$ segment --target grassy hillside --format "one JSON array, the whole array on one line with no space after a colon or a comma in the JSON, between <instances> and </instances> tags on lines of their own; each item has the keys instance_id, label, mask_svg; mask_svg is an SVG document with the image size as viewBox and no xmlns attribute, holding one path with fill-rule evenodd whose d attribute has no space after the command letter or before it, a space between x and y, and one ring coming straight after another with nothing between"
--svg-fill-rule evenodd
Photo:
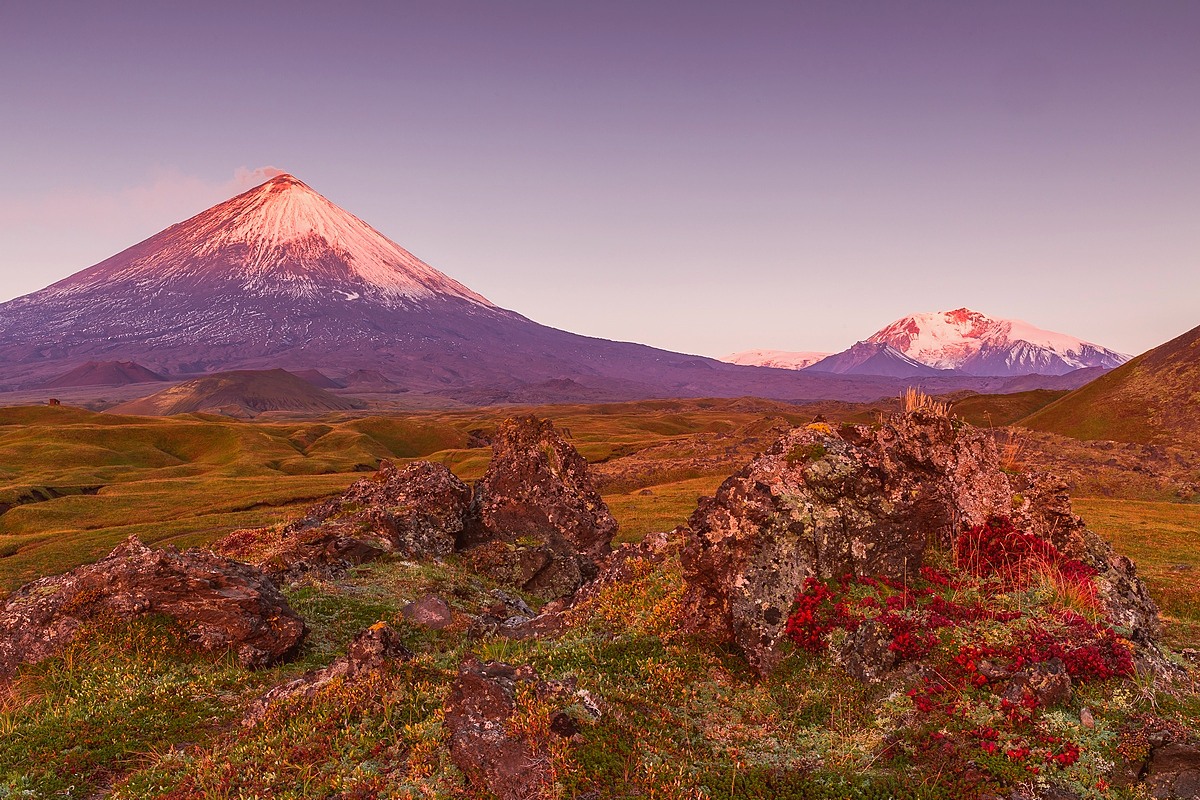
<instances>
[{"instance_id":1,"label":"grassy hillside","mask_svg":"<svg viewBox=\"0 0 1200 800\"><path fill-rule=\"evenodd\" d=\"M1196 328L1148 352L1021 420L1022 426L1087 440L1112 440L1142 443L1175 444L1200 449L1200 328Z\"/></svg>"},{"instance_id":2,"label":"grassy hillside","mask_svg":"<svg viewBox=\"0 0 1200 800\"><path fill-rule=\"evenodd\" d=\"M953 401L951 408L954 415L977 427L998 427L1010 425L1042 408L1067 394L1066 391L1040 389L1012 394L996 395L987 395L975 394Z\"/></svg>"},{"instance_id":3,"label":"grassy hillside","mask_svg":"<svg viewBox=\"0 0 1200 800\"><path fill-rule=\"evenodd\" d=\"M637 541L648 532L670 529L686 520L697 502L769 444L784 426L809 422L818 412L833 420L871 421L877 412L873 408L838 404L799 407L756 400L700 400L492 409L380 417L245 422L207 415L149 418L102 414L66 407L0 408L0 590L98 559L131 533L148 542L172 542L182 546L207 543L234 529L275 523L299 514L306 506L337 493L375 467L380 459L428 459L444 463L468 482L482 476L491 454L486 440L499 422L512 414L534 412L553 419L591 464L598 487L621 525L619 541ZM1190 592L1192 568L1200 575L1200 565L1190 553L1200 541L1200 505L1076 499L1078 509L1095 529L1136 560L1165 611L1185 627L1200 623L1200 601ZM1037 392L1003 398L980 396L958 401L976 412L1004 413L1045 398ZM1102 478L1106 473L1095 465L1086 471Z\"/></svg>"},{"instance_id":4,"label":"grassy hillside","mask_svg":"<svg viewBox=\"0 0 1200 800\"><path fill-rule=\"evenodd\" d=\"M218 410L230 416L251 417L263 412L276 411L299 411L317 414L335 411L365 408L365 403L332 394L285 370L276 369L260 371L247 370L218 373L174 385L149 396L119 405L112 409L113 413L160 416Z\"/></svg>"},{"instance_id":5,"label":"grassy hillside","mask_svg":"<svg viewBox=\"0 0 1200 800\"><path fill-rule=\"evenodd\" d=\"M580 738L553 751L564 797L954 798L974 795L955 786L942 749L895 749L894 720L913 713L913 700L901 690L858 684L828 658L799 654L767 680L752 675L741 658L703 638L684 637L672 625L682 586L675 558L598 594L587 606L587 620L557 638L517 641L469 634L465 617L492 603L491 585L454 555L435 564L386 559L355 569L343 579L288 586L285 594L312 629L297 662L254 672L194 650L161 618L95 628L64 653L22 673L0 707L0 796L109 796L114 798L463 796L462 776L450 763L441 708L464 656L526 663L603 701L601 718L579 717ZM235 528L282 521L315 500L339 491L383 458L437 460L468 480L482 476L490 455L487 440L503 418L530 410L551 419L591 462L593 474L627 541L683 523L696 504L789 425L809 422L815 416L871 422L876 408L829 405L798 407L749 399L492 409L409 415L244 422L202 415L161 418L124 417L66 408L0 408L0 512L0 589L95 559L132 532L151 542L205 543ZM1076 498L1075 507L1096 530L1137 561L1168 623L1167 641L1182 647L1200 641L1200 504ZM1081 684L1068 705L1045 717L1050 733L1081 744L1084 756L1068 768L1045 766L1084 797L1103 797L1097 778L1117 754L1123 724L1149 711L1194 728L1200 701ZM395 626L417 658L360 687L336 682L310 700L289 705L266 724L244 729L240 715L262 691L336 658L355 632L381 619ZM426 631L406 621L400 609L426 592L437 592L460 613L445 632ZM970 719L920 721L902 736L939 735L948 724L968 743L981 724L1003 726L999 711L975 702ZM1029 778L1007 755L970 752L986 774L1012 783ZM1032 594L1006 598L1009 603L1045 602ZM972 407L997 413L991 399L979 398ZM1080 722L1085 704L1095 714L1092 728Z\"/></svg>"},{"instance_id":6,"label":"grassy hillside","mask_svg":"<svg viewBox=\"0 0 1200 800\"><path fill-rule=\"evenodd\" d=\"M505 418L528 408L417 415L403 418L368 417L250 423L207 415L149 418L96 413L68 407L0 408L0 587L9 589L42 575L56 573L99 558L131 533L150 543L169 541L182 546L206 543L236 528L271 524L299 513L307 505L339 492L384 460L427 458L445 464L467 481L481 477L491 454L485 438ZM625 538L639 538L650 530L672 527L685 519L696 499L754 455L754 431L772 437L762 417L772 414L777 423L808 421L814 412L776 403L732 400L545 407L537 412L552 417L596 468L601 489L617 510Z\"/></svg>"}]
</instances>

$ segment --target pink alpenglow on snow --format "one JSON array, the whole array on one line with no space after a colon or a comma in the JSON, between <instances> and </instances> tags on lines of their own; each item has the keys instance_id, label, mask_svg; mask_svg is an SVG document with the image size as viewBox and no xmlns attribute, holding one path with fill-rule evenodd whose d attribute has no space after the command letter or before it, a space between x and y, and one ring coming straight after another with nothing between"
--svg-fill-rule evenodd
<instances>
[{"instance_id":1,"label":"pink alpenglow on snow","mask_svg":"<svg viewBox=\"0 0 1200 800\"><path fill-rule=\"evenodd\" d=\"M830 355L830 353L805 351L797 352L763 349L753 349L724 356L720 360L729 363L748 366L758 366L799 370L818 362Z\"/></svg>"},{"instance_id":2,"label":"pink alpenglow on snow","mask_svg":"<svg viewBox=\"0 0 1200 800\"><path fill-rule=\"evenodd\" d=\"M952 311L914 314L897 320L869 337L866 342L885 344L915 361L939 369L953 369L967 374L1003 376L1029 374L1057 375L1088 367L1114 368L1129 360L1129 356L1070 335L1043 330L1024 321L994 318L966 308L960 308Z\"/></svg>"},{"instance_id":3,"label":"pink alpenglow on snow","mask_svg":"<svg viewBox=\"0 0 1200 800\"><path fill-rule=\"evenodd\" d=\"M145 250L145 257L126 251L49 287L47 294L86 294L103 285L135 282L142 291L156 284L166 286L222 280L241 282L248 293L299 298L327 295L349 302L366 296L390 306L440 295L456 297L491 308L490 301L421 261L357 217L341 209L291 175L282 172L261 185L167 229L136 247Z\"/></svg>"}]
</instances>

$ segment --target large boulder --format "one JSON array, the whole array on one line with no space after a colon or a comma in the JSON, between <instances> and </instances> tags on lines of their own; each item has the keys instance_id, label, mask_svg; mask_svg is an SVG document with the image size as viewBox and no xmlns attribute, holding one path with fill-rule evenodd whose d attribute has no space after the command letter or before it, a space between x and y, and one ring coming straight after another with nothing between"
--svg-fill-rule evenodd
<instances>
[{"instance_id":1,"label":"large boulder","mask_svg":"<svg viewBox=\"0 0 1200 800\"><path fill-rule=\"evenodd\" d=\"M7 598L0 609L0 675L11 675L20 665L36 663L59 652L72 641L89 620L104 617L126 620L161 613L174 619L194 642L211 651L234 649L243 665L252 668L267 666L295 654L306 633L306 626L262 570L201 550L150 549L133 536L102 560L62 575L44 578L23 586Z\"/></svg>"},{"instance_id":2,"label":"large boulder","mask_svg":"<svg viewBox=\"0 0 1200 800\"><path fill-rule=\"evenodd\" d=\"M493 456L485 476L476 488L472 514L458 541L459 548L467 551L479 571L548 599L569 595L596 575L598 562L610 551L617 524L593 484L584 458L558 434L551 421L524 416L502 422L493 440Z\"/></svg>"},{"instance_id":3,"label":"large boulder","mask_svg":"<svg viewBox=\"0 0 1200 800\"><path fill-rule=\"evenodd\" d=\"M818 423L786 433L765 453L722 484L713 498L703 498L689 523L680 557L688 587L685 602L689 628L711 632L740 646L753 666L764 674L775 665L797 591L809 576L827 580L845 575L901 578L920 569L927 546L949 547L962 530L1007 516L1098 570L1096 582L1115 619L1137 623L1139 637L1149 640L1156 630L1157 611L1127 559L1121 559L1073 515L1062 484L1046 476L1015 478L1006 472L992 436L927 409L894 416L875 427Z\"/></svg>"},{"instance_id":4,"label":"large boulder","mask_svg":"<svg viewBox=\"0 0 1200 800\"><path fill-rule=\"evenodd\" d=\"M233 532L216 546L221 552L255 561L274 576L296 577L311 571L333 573L391 552L407 558L441 557L453 551L457 537L461 534L471 501L471 489L443 465L423 461L413 462L401 468L385 460L376 475L357 482L338 498L310 509L304 517L279 528L266 528Z\"/></svg>"}]
</instances>

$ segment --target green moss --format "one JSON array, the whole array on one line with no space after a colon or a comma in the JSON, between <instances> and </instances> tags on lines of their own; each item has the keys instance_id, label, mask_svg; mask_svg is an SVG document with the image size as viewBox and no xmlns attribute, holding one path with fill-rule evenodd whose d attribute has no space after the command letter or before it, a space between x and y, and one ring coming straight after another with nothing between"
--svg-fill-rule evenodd
<instances>
[{"instance_id":1,"label":"green moss","mask_svg":"<svg viewBox=\"0 0 1200 800\"><path fill-rule=\"evenodd\" d=\"M785 457L785 461L789 466L818 460L824 457L827 453L825 446L819 442L814 443L797 445L792 448Z\"/></svg>"}]
</instances>

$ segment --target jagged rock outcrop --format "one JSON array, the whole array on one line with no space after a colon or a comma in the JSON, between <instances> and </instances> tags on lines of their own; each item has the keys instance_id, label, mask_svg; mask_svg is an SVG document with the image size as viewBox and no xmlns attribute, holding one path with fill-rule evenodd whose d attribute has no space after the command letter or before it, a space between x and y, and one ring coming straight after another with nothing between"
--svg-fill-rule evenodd
<instances>
[{"instance_id":1,"label":"jagged rock outcrop","mask_svg":"<svg viewBox=\"0 0 1200 800\"><path fill-rule=\"evenodd\" d=\"M457 542L468 554L478 571L548 599L569 595L597 574L597 562L611 550L611 542L618 526L593 484L584 458L558 434L551 421L522 416L502 423L493 440L493 456L486 474L476 488L471 516Z\"/></svg>"},{"instance_id":2,"label":"jagged rock outcrop","mask_svg":"<svg viewBox=\"0 0 1200 800\"><path fill-rule=\"evenodd\" d=\"M308 672L299 678L271 689L254 702L243 717L242 724L248 727L258 724L269 716L272 708L290 700L312 698L325 688L336 682L340 684L360 683L383 673L391 663L410 660L415 656L402 643L397 631L385 623L379 622L358 633L347 647L347 652L326 667Z\"/></svg>"},{"instance_id":3,"label":"jagged rock outcrop","mask_svg":"<svg viewBox=\"0 0 1200 800\"><path fill-rule=\"evenodd\" d=\"M35 663L55 654L71 642L89 620L106 617L128 620L151 614L162 614L173 618L194 642L211 651L233 649L242 663L251 668L267 666L290 656L300 647L307 629L269 578L259 570L203 550L150 549L133 536L105 558L62 575L44 578L23 586L7 598L0 609L0 676L11 675L20 665Z\"/></svg>"},{"instance_id":4,"label":"jagged rock outcrop","mask_svg":"<svg viewBox=\"0 0 1200 800\"><path fill-rule=\"evenodd\" d=\"M266 528L233 532L216 546L221 552L254 560L273 575L295 577L310 571L338 572L352 565L369 561L385 553L396 553L411 559L449 555L463 529L471 499L471 490L443 465L419 460L401 468L385 460L375 476L356 482L340 497L315 507L302 518L277 529Z\"/></svg>"},{"instance_id":5,"label":"jagged rock outcrop","mask_svg":"<svg viewBox=\"0 0 1200 800\"><path fill-rule=\"evenodd\" d=\"M786 433L768 451L722 484L714 498L704 498L691 518L680 557L688 587L685 603L690 628L712 632L737 644L758 671L767 673L780 658L780 645L797 590L809 576L826 579L847 575L898 578L919 570L928 545L948 547L962 530L998 516L1010 517L1100 571L1096 581L1114 619L1135 629L1135 637L1148 642L1156 632L1157 611L1129 562L1116 555L1073 515L1062 484L1042 475L1015 481L1005 472L994 440L986 433L928 410L896 415L878 427L815 424Z\"/></svg>"},{"instance_id":6,"label":"jagged rock outcrop","mask_svg":"<svg viewBox=\"0 0 1200 800\"><path fill-rule=\"evenodd\" d=\"M436 557L463 550L476 570L492 579L549 599L569 596L596 574L596 563L610 551L617 524L593 484L584 458L557 433L551 421L525 417L504 421L493 439L493 458L482 481L471 490L443 465L418 461L401 468L385 461L376 475L355 484L339 498L312 508L304 517L281 527L235 531L216 545L217 551L257 563L274 576L288 580L315 571L331 575L389 552L412 558Z\"/></svg>"}]
</instances>

